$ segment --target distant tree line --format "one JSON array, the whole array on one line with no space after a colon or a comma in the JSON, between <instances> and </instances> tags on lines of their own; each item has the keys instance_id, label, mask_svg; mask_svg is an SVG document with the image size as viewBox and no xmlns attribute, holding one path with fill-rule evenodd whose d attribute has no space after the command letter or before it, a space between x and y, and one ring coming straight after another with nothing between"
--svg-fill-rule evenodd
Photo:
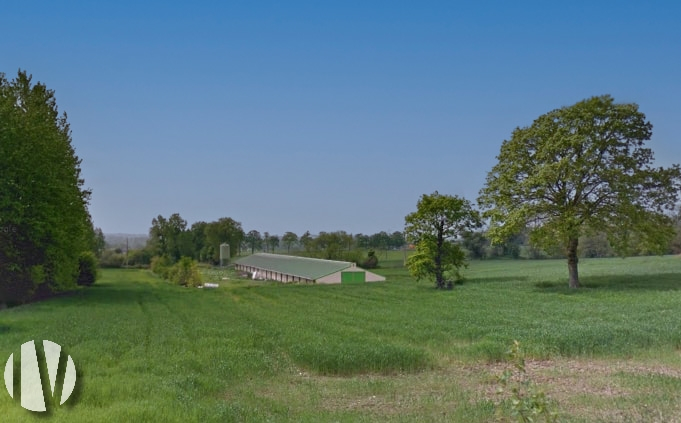
<instances>
[{"instance_id":1,"label":"distant tree line","mask_svg":"<svg viewBox=\"0 0 681 423\"><path fill-rule=\"evenodd\" d=\"M466 251L467 257L471 259L551 259L566 258L565 250L560 248L542 249L532 243L530 237L530 231L528 227L519 233L512 235L502 243L493 244L488 237L485 230L463 232L460 239L456 240ZM580 258L596 258L617 257L617 253L608 240L607 233L597 231L579 237L579 244L577 253ZM661 251L664 254L681 254L681 206L669 216L674 223L674 236L668 246ZM646 241L634 237L630 242L628 256L643 256L661 254L659 249L651 249Z\"/></svg>"},{"instance_id":2,"label":"distant tree line","mask_svg":"<svg viewBox=\"0 0 681 423\"><path fill-rule=\"evenodd\" d=\"M126 252L119 248L113 266L125 264L132 266L140 266L149 265L153 257L163 257L168 263L176 263L184 256L200 262L215 264L219 263L220 255L220 244L225 243L230 245L230 256L235 256L239 252L245 236L241 223L229 218L222 218L212 222L198 221L190 226L177 212L168 217L160 215L152 220L152 225L149 230L149 236L144 247L139 249L132 249Z\"/></svg>"},{"instance_id":3,"label":"distant tree line","mask_svg":"<svg viewBox=\"0 0 681 423\"><path fill-rule=\"evenodd\" d=\"M100 229L95 229L96 251L102 267L149 266L153 257L166 257L169 263L175 263L182 257L189 257L199 262L215 265L219 264L219 245L227 242L230 246L230 256L265 252L287 254L334 260L353 261L366 268L376 267L380 257L390 251L414 247L406 243L404 233L399 231L390 233L383 231L369 235L361 234L350 234L345 231L323 232L314 235L307 231L301 235L289 231L280 236L255 230L244 233L241 223L229 218L222 218L212 222L196 222L190 226L178 213L166 218L160 215L153 219L145 247L125 249L125 244L119 242L112 248L104 249L104 239ZM484 229L463 231L459 237L447 241L460 245L469 259L536 259L565 258L565 250L558 248L544 250L531 243L528 229L511 236L504 242L492 245ZM617 255L609 243L605 233L596 233L580 237L578 255L584 258L613 257ZM671 254L681 254L681 207L673 216L677 233L665 252ZM656 254L642 243L633 247L630 255L643 255Z\"/></svg>"},{"instance_id":4,"label":"distant tree line","mask_svg":"<svg viewBox=\"0 0 681 423\"><path fill-rule=\"evenodd\" d=\"M466 251L468 259L558 259L566 258L566 254L562 249L554 248L547 251L537 247L531 243L526 232L512 236L505 242L498 244L492 244L483 231L464 232L459 243ZM606 233L597 233L592 235L583 235L579 239L578 257L583 258L601 258L618 256L609 243ZM666 251L669 254L681 254L681 226L677 226L677 236ZM649 250L643 245L634 245L629 255L634 256L653 255L658 253Z\"/></svg>"},{"instance_id":5,"label":"distant tree line","mask_svg":"<svg viewBox=\"0 0 681 423\"><path fill-rule=\"evenodd\" d=\"M228 217L221 218L212 222L199 221L190 226L179 214L175 213L168 217L160 215L152 220L148 238L144 247L127 249L121 242L101 253L100 263L102 267L121 267L125 266L142 267L151 265L154 257L162 258L166 266L171 266L185 256L201 263L216 265L220 262L220 244L229 243L231 257L259 252L289 254L334 260L352 261L368 268L377 267L379 258L377 252L384 252L401 249L406 245L403 233L398 231L391 233L383 231L371 235L359 234L350 234L344 231L322 232L314 235L307 231L300 236L290 231L280 235L252 230L245 232L240 222Z\"/></svg>"}]
</instances>

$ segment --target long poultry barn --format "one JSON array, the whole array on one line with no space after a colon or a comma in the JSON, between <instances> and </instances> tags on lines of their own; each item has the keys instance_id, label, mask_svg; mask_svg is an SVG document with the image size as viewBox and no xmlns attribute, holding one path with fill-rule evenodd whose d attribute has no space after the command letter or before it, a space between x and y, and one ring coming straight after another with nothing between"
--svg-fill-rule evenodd
<instances>
[{"instance_id":1,"label":"long poultry barn","mask_svg":"<svg viewBox=\"0 0 681 423\"><path fill-rule=\"evenodd\" d=\"M385 277L376 274L356 266L354 263L284 255L263 253L257 253L240 259L235 262L236 270L250 273L254 279L261 279L278 281L288 283L298 282L307 283L330 284L376 282L385 281Z\"/></svg>"}]
</instances>

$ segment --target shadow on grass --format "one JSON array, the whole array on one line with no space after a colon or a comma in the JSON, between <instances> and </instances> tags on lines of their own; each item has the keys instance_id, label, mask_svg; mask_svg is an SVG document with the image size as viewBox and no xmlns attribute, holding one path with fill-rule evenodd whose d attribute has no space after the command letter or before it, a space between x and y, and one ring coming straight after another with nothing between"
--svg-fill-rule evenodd
<instances>
[{"instance_id":1,"label":"shadow on grass","mask_svg":"<svg viewBox=\"0 0 681 423\"><path fill-rule=\"evenodd\" d=\"M466 283L481 283L512 282L523 282L528 280L528 277L524 276L508 276L504 277L503 276L499 277L466 277L464 281Z\"/></svg>"},{"instance_id":2,"label":"shadow on grass","mask_svg":"<svg viewBox=\"0 0 681 423\"><path fill-rule=\"evenodd\" d=\"M94 303L107 305L108 304L113 305L117 304L142 302L146 303L159 301L158 297L153 290L153 288L139 288L129 285L124 285L118 286L111 284L100 284L77 291L77 293L64 301L83 302L90 304ZM180 295L169 290L163 293L163 297Z\"/></svg>"},{"instance_id":3,"label":"shadow on grass","mask_svg":"<svg viewBox=\"0 0 681 423\"><path fill-rule=\"evenodd\" d=\"M578 289L569 289L567 280L544 282L539 282L534 285L537 290L541 292L552 293L562 293L573 294L595 290L606 291L628 291L632 290L649 291L676 291L681 290L681 273L661 273L657 274L635 275L590 276L580 278L581 287Z\"/></svg>"}]
</instances>

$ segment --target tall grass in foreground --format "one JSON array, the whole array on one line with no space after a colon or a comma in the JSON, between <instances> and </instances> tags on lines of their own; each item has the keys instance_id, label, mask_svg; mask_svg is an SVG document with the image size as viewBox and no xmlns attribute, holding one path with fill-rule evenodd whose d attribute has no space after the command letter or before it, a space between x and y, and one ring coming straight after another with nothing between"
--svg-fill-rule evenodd
<instances>
[{"instance_id":1,"label":"tall grass in foreground","mask_svg":"<svg viewBox=\"0 0 681 423\"><path fill-rule=\"evenodd\" d=\"M47 339L62 345L75 361L80 382L78 396L53 412L54 421L387 421L484 421L493 417L493 404L478 392L490 375L468 369L505 359L506 347L515 339L520 340L529 358L620 360L657 357L681 368L676 357L681 344L681 258L675 257L585 260L580 263L584 288L578 291L568 290L564 261L474 261L465 273L467 280L452 291L438 292L426 283L416 284L401 267L379 269L389 280L385 283L345 286L285 285L274 283L235 280L233 275L210 269L203 280L221 283L220 289L192 289L172 285L141 270L104 270L102 279L94 287L42 303L0 311L0 357L4 360L25 341ZM6 395L0 395L0 412L11 422L34 418ZM650 389L672 389L676 384L655 379ZM624 374L621 384L644 384L640 379Z\"/></svg>"}]
</instances>

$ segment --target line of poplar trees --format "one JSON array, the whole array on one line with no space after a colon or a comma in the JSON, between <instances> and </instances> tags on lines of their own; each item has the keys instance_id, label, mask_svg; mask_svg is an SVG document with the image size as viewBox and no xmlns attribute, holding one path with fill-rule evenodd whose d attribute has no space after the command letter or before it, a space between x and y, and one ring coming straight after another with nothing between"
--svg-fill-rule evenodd
<instances>
[{"instance_id":1,"label":"line of poplar trees","mask_svg":"<svg viewBox=\"0 0 681 423\"><path fill-rule=\"evenodd\" d=\"M79 283L88 285L94 282L94 230L88 210L90 191L85 189L80 167L81 161L74 151L66 113L59 113L54 93L41 83L33 83L30 75L20 70L16 78L9 80L0 72L0 308L6 307L74 288Z\"/></svg>"}]
</instances>

